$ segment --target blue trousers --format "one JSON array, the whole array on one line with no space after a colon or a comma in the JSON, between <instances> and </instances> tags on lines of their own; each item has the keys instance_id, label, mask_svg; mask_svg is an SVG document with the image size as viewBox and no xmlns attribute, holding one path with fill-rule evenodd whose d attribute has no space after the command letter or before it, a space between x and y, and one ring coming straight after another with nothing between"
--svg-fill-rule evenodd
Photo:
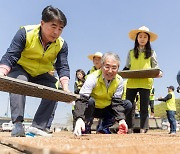
<instances>
[{"instance_id":1,"label":"blue trousers","mask_svg":"<svg viewBox=\"0 0 180 154\"><path fill-rule=\"evenodd\" d=\"M170 124L170 132L176 132L176 124L175 113L177 112L173 111L167 110L169 111L165 111L167 112L167 117Z\"/></svg>"},{"instance_id":2,"label":"blue trousers","mask_svg":"<svg viewBox=\"0 0 180 154\"><path fill-rule=\"evenodd\" d=\"M43 74L35 77L30 76L20 65L15 65L17 66L13 67L11 71L8 75L10 77L19 79L24 81L28 81L42 85L48 86L49 87L56 88L55 84L57 80L57 79L48 73ZM44 99L43 98L35 114L32 124L32 126L43 130L46 128L48 122L50 117L51 117L56 101L55 101ZM24 112L25 106L26 96L17 94L10 93L10 101L11 115L12 123L20 121L23 122L24 120Z\"/></svg>"}]
</instances>

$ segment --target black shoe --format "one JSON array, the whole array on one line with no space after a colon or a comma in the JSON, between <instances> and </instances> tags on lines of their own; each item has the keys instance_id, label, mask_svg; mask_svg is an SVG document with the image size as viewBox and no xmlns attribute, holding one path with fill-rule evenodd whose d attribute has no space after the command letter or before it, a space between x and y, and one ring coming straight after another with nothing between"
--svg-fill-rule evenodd
<instances>
[{"instance_id":1,"label":"black shoe","mask_svg":"<svg viewBox=\"0 0 180 154\"><path fill-rule=\"evenodd\" d=\"M140 129L140 133L147 133L148 129Z\"/></svg>"},{"instance_id":2,"label":"black shoe","mask_svg":"<svg viewBox=\"0 0 180 154\"><path fill-rule=\"evenodd\" d=\"M128 134L133 134L133 129L128 129L127 135Z\"/></svg>"}]
</instances>

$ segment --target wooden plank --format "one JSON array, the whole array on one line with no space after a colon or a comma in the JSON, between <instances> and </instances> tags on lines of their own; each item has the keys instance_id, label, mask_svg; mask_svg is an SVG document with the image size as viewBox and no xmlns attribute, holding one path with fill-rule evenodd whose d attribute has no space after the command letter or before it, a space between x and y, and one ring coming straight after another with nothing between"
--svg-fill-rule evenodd
<instances>
[{"instance_id":1,"label":"wooden plank","mask_svg":"<svg viewBox=\"0 0 180 154\"><path fill-rule=\"evenodd\" d=\"M29 96L41 98L57 101L59 101L69 103L79 98L79 95L71 93L65 92L62 90L60 90L56 89L41 85L25 81L5 76L0 76L0 91L2 91L12 93Z\"/></svg>"},{"instance_id":2,"label":"wooden plank","mask_svg":"<svg viewBox=\"0 0 180 154\"><path fill-rule=\"evenodd\" d=\"M29 145L30 146L24 145L21 143L19 143L15 141L11 141L7 139L8 140L4 139L0 139L0 143L12 148L16 149L22 152L23 153L36 153L43 154L43 149L37 147L33 147Z\"/></svg>"},{"instance_id":3,"label":"wooden plank","mask_svg":"<svg viewBox=\"0 0 180 154\"><path fill-rule=\"evenodd\" d=\"M0 149L1 154L21 154L23 153L19 151L6 145L0 144L0 147L1 151Z\"/></svg>"},{"instance_id":4,"label":"wooden plank","mask_svg":"<svg viewBox=\"0 0 180 154\"><path fill-rule=\"evenodd\" d=\"M159 69L146 69L142 70L125 70L118 72L119 75L124 78L157 78L157 77L159 74L161 70Z\"/></svg>"}]
</instances>

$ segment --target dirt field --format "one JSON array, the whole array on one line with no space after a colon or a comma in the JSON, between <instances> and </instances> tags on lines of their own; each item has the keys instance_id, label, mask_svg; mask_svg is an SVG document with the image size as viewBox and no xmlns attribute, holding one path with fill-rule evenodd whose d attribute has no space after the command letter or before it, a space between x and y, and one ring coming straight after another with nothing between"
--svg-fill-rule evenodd
<instances>
[{"instance_id":1,"label":"dirt field","mask_svg":"<svg viewBox=\"0 0 180 154\"><path fill-rule=\"evenodd\" d=\"M64 132L54 133L52 137L33 137L35 138L27 137L10 137L10 133L0 133L0 140L1 144L9 145L10 146L19 149L25 153L41 153L45 154L54 153L80 153L84 154L89 153L104 153L136 154L180 154L180 131L175 135L169 135L167 131L160 131L150 131L146 134L140 134L138 133L134 134L120 135L115 134L107 135L97 134L85 135L79 138L75 138L71 132Z\"/></svg>"}]
</instances>

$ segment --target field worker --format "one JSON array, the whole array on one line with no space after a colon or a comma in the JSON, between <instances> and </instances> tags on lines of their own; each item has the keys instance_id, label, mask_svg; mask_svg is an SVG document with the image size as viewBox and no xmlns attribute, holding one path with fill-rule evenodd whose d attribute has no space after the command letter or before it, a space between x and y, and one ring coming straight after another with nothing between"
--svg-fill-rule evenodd
<instances>
[{"instance_id":1,"label":"field worker","mask_svg":"<svg viewBox=\"0 0 180 154\"><path fill-rule=\"evenodd\" d=\"M129 31L129 38L135 41L134 48L128 52L126 63L124 70L138 70L154 68L158 68L158 64L156 55L155 51L151 48L150 42L154 41L157 39L157 35L155 33L151 32L150 32L148 28L144 26L143 26L138 29ZM146 133L149 128L149 123L148 125L149 120L148 113L149 98L150 94L150 90L152 87L153 83L153 79L151 78L132 78L128 79L127 84L126 99L131 101L133 106L131 111L126 117L126 121L128 125L129 131L128 129L128 133L133 133L133 118L135 110L135 105L134 101L137 94L139 91L140 97L140 132L142 133ZM161 76L163 72L160 72L159 76Z\"/></svg>"},{"instance_id":2,"label":"field worker","mask_svg":"<svg viewBox=\"0 0 180 154\"><path fill-rule=\"evenodd\" d=\"M62 11L57 8L51 6L47 6L42 12L42 16L41 21L39 25L29 25L21 27L17 32L12 41L7 51L3 56L0 62L0 75L4 76L8 76L14 78L39 84L54 88L56 88L55 84L57 80L53 76L47 73L55 67L58 75L60 79L61 84L64 91L69 92L68 85L70 74L68 62L67 60L68 56L68 48L67 44L62 37L60 37L63 30L67 23L67 20L65 16ZM46 127L55 105L57 102L45 99L42 100L35 114L31 127L29 127L28 132L34 133L35 135L46 136L50 136L44 131ZM11 116L14 126L10 136L24 136L25 134L22 122L24 121L25 96L11 93L10 96Z\"/></svg>"},{"instance_id":3,"label":"field worker","mask_svg":"<svg viewBox=\"0 0 180 154\"><path fill-rule=\"evenodd\" d=\"M100 52L96 52L96 53L89 55L88 57L92 62L93 60L93 68L92 66L91 71L90 69L87 73L87 75L92 73L97 70L101 68L101 59L103 54Z\"/></svg>"},{"instance_id":4,"label":"field worker","mask_svg":"<svg viewBox=\"0 0 180 154\"><path fill-rule=\"evenodd\" d=\"M85 76L86 76L85 72L81 69L78 69L76 72L76 74L74 86L74 92L75 94L79 94L79 92L83 85L85 81Z\"/></svg>"},{"instance_id":5,"label":"field worker","mask_svg":"<svg viewBox=\"0 0 180 154\"><path fill-rule=\"evenodd\" d=\"M156 100L161 101L167 102L166 103L167 108L166 110L167 114L167 118L170 124L170 130L169 134L173 134L172 135L176 134L176 118L175 120L176 108L175 98L174 91L174 86L170 86L166 88L168 88L168 94L167 96L163 98L161 97Z\"/></svg>"},{"instance_id":6,"label":"field worker","mask_svg":"<svg viewBox=\"0 0 180 154\"><path fill-rule=\"evenodd\" d=\"M74 92L75 94L79 94L79 92L83 85L85 81L86 74L85 73L82 69L77 69L79 70L76 70L75 80L74 87ZM75 101L73 101L72 104L72 108L73 122L73 131L75 126L74 111Z\"/></svg>"},{"instance_id":7,"label":"field worker","mask_svg":"<svg viewBox=\"0 0 180 154\"><path fill-rule=\"evenodd\" d=\"M131 110L131 103L128 101L122 101L121 96L122 98L123 86L123 79L117 74L120 66L120 60L118 55L111 52L109 52L104 54L101 61L102 65L101 69L98 70L88 76L83 86L80 91L80 99L76 100L75 109L74 111L76 123L74 133L76 135L81 135L82 131L85 134L91 134L91 127L94 118L98 118L102 119L101 127L98 128L97 133L106 133L110 126L112 126L115 122L119 122L119 129L118 134L126 134L128 129L125 120L125 114Z\"/></svg>"}]
</instances>

